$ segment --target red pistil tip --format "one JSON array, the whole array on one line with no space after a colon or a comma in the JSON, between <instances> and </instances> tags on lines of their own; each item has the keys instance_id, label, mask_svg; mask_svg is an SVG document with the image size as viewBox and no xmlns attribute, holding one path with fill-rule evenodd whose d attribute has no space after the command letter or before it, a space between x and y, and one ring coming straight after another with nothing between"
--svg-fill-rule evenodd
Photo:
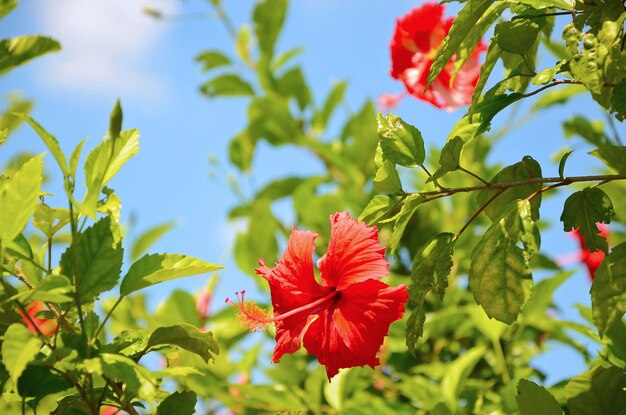
<instances>
[{"instance_id":1,"label":"red pistil tip","mask_svg":"<svg viewBox=\"0 0 626 415\"><path fill-rule=\"evenodd\" d=\"M226 297L226 302L239 310L237 318L241 323L252 331L260 331L268 324L274 321L272 313L259 307L255 302L244 299L245 289L240 292L236 292L237 303L234 302L227 298Z\"/></svg>"}]
</instances>

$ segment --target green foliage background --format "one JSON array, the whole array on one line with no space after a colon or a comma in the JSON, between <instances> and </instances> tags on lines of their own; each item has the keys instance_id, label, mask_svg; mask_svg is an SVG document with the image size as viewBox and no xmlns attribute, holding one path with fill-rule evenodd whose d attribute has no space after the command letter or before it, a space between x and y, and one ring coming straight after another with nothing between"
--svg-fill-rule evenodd
<instances>
[{"instance_id":1,"label":"green foliage background","mask_svg":"<svg viewBox=\"0 0 626 415\"><path fill-rule=\"evenodd\" d=\"M236 323L232 307L208 316L198 315L193 295L175 290L156 314L147 309L141 289L164 281L218 270L220 266L181 254L143 254L170 224L150 230L131 247L131 265L122 277L124 230L120 225L120 198L106 185L138 150L139 131L124 129L120 102L112 110L108 133L81 165L81 141L68 157L46 129L28 116L30 102L15 100L0 119L1 143L24 121L39 136L57 165L68 205L49 207L42 155L18 157L4 169L0 182L0 264L2 268L1 370L2 410L8 413L98 413L105 404L132 413L193 413L197 399L208 414L228 409L238 414L272 413L543 414L617 414L626 412L625 241L613 229L610 244L600 237L596 223L623 222L626 169L626 146L581 115L567 120L564 129L598 147L589 154L603 161L607 171L587 176L566 176L568 152L552 166L542 166L531 157L520 153L519 162L504 167L490 163L490 155L502 134L490 131L490 122L509 106L532 99L531 114L563 102L576 94L587 93L619 123L626 118L626 55L623 49L625 10L622 1L466 0L437 55L429 76L431 82L455 53L457 71L482 36L493 33L471 106L452 129L443 148L427 148L418 126L393 114L377 114L373 102L365 102L335 130L329 121L344 99L348 84L339 82L322 98L307 86L305 69L294 63L301 49L281 51L276 46L287 12L287 0L262 0L253 6L250 24L236 29L219 0L211 0L211 6L233 36L234 50L205 50L197 56L208 77L199 89L210 99L241 97L248 100L247 123L230 141L230 161L243 175L251 170L261 141L272 148L289 145L314 155L326 168L322 175L278 178L232 209L230 219L246 219L247 229L238 236L232 253L239 267L253 276L257 258L278 258L292 225L320 232L318 254L323 254L329 235L328 215L345 209L378 228L393 267L388 283L411 285L405 318L391 326L388 339L379 355L383 364L374 371L364 367L344 370L329 383L322 368L304 351L284 357L279 365L270 366L266 345L273 343L272 329L252 339ZM579 308L586 325L552 318L553 293L570 275L541 252L542 200L560 189L568 194L560 216L565 231L579 229L588 249L607 253L591 287L592 308ZM545 350L547 338L567 345L585 357L589 370L559 384L541 386L543 375L528 363ZM0 72L5 73L35 57L60 49L58 42L42 35L0 40ZM61 330L50 337L28 331L20 316L33 301L46 302L48 310L38 317L57 318ZM538 68L537 53L543 47L556 57L555 67ZM274 214L273 206L286 202L292 207L294 224ZM601 352L592 356L573 333L596 342ZM58 266L52 266L52 244L64 246ZM146 363L146 354L164 357L164 368ZM0 16L7 15L17 2L0 2ZM87 183L84 195L75 194L78 175ZM538 269L550 276L534 284L532 272ZM102 301L100 295L112 289L120 293ZM558 171L558 176L546 176L544 171Z\"/></svg>"}]
</instances>

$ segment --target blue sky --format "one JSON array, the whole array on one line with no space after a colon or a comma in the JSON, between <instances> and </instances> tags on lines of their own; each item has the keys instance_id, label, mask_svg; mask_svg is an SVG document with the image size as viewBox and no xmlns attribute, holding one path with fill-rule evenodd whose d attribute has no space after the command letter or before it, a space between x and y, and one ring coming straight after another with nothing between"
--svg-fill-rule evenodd
<instances>
[{"instance_id":1,"label":"blue sky","mask_svg":"<svg viewBox=\"0 0 626 415\"><path fill-rule=\"evenodd\" d=\"M221 49L232 55L231 41L217 19L211 16L207 1L69 0L23 1L0 25L0 37L31 33L50 34L63 44L62 52L45 56L0 78L0 97L13 90L35 100L34 117L59 139L62 148L68 153L83 137L90 137L83 154L96 145L108 127L108 115L117 97L122 101L125 128L139 128L141 135L141 150L110 184L123 200L123 218L136 213L137 224L131 237L143 229L174 219L179 225L154 246L151 251L184 253L227 266L216 294L215 306L238 289L251 288L253 283L238 270L229 255L237 225L227 223L226 212L236 201L227 187L224 168L216 178L211 179L208 158L215 155L222 167L227 166L227 142L244 125L246 102L238 99L207 100L198 93L198 86L206 79L192 59L201 49ZM349 80L348 103L353 108L383 92L402 92L402 86L389 77L389 42L396 17L409 11L417 1L368 1L293 0L285 28L277 46L280 50L303 45L306 52L299 58L318 103L336 80ZM589 98L578 98L570 105L551 110L511 134L497 144L490 161L508 164L519 160L521 154L529 154L542 163L545 175L556 176L556 166L549 166L550 156L565 145L559 121L576 111L602 117ZM255 167L249 180L254 188L288 172L306 175L321 168L312 160L292 149L269 150L263 146L255 157ZM404 99L396 112L421 130L428 144L442 144L463 110L447 113L413 99ZM558 217L566 192L546 202L541 214L556 226L543 235L543 251L553 255L576 251L576 244L561 231ZM573 303L589 304L588 283L583 267L572 265L567 268L579 270L558 293L559 302L569 316L574 316ZM570 351L559 349L538 360L538 364L552 372L547 383L581 372L583 365ZM46 151L31 130L22 127L4 146L0 161L19 150ZM578 141L567 142L576 151L567 163L570 175L593 170L601 166L585 153L588 149ZM201 276L156 287L149 292L154 305L175 287L198 291L206 280ZM247 21L254 2L250 0L225 0L225 7L238 25ZM159 22L142 15L141 8L148 5L177 16L195 12L195 17ZM47 187L62 190L57 176ZM495 129L508 121L504 114L496 120ZM46 160L49 172L55 167L49 155Z\"/></svg>"}]
</instances>

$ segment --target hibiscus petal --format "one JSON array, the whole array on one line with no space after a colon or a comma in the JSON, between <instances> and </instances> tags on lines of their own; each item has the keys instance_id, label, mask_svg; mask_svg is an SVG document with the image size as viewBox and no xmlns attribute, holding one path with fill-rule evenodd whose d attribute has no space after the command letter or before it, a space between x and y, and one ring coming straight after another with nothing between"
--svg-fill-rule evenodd
<instances>
[{"instance_id":1,"label":"hibiscus petal","mask_svg":"<svg viewBox=\"0 0 626 415\"><path fill-rule=\"evenodd\" d=\"M273 307L276 316L310 303L328 294L329 290L319 285L315 279L313 265L313 255L315 248L314 240L318 235L309 231L301 231L294 227L284 254L274 268L267 267L263 259L259 259L260 267L255 270L257 274L261 275L269 282Z\"/></svg>"},{"instance_id":2,"label":"hibiscus petal","mask_svg":"<svg viewBox=\"0 0 626 415\"><path fill-rule=\"evenodd\" d=\"M445 8L435 2L429 2L415 8L408 13L397 20L394 34L390 45L392 65L391 76L395 78L399 78L405 70L411 66L411 58L416 51L428 52L431 48L432 34L444 31L443 36L447 33L442 25L442 16Z\"/></svg>"},{"instance_id":3,"label":"hibiscus petal","mask_svg":"<svg viewBox=\"0 0 626 415\"><path fill-rule=\"evenodd\" d=\"M296 314L294 316L281 321L276 321L276 344L272 360L273 363L278 363L284 354L288 354L296 352L302 346L302 339L310 325L319 317L318 315Z\"/></svg>"},{"instance_id":4,"label":"hibiscus petal","mask_svg":"<svg viewBox=\"0 0 626 415\"><path fill-rule=\"evenodd\" d=\"M331 236L327 252L318 262L318 266L321 272L321 277L323 285L341 290L345 289L348 285L369 279L379 279L389 274L389 264L384 257L385 249L378 241L378 231L376 227L371 227L362 222L357 222L345 211L331 216Z\"/></svg>"},{"instance_id":5,"label":"hibiscus petal","mask_svg":"<svg viewBox=\"0 0 626 415\"><path fill-rule=\"evenodd\" d=\"M321 364L326 365L327 375L329 379L338 373L339 369L367 365L373 368L381 363L376 355L382 344L392 322L401 319L404 311L404 303L408 300L407 287L403 285L398 287L391 287L384 283L376 280L372 279L351 285L341 292L341 296L332 306L320 311L319 318L312 323L306 332L303 339L304 345L308 352L315 355Z\"/></svg>"}]
</instances>

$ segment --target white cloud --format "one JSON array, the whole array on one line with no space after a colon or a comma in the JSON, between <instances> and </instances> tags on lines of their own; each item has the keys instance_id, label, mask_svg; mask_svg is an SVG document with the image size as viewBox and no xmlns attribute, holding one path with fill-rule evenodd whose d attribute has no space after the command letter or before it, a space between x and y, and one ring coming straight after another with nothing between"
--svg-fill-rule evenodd
<instances>
[{"instance_id":1,"label":"white cloud","mask_svg":"<svg viewBox=\"0 0 626 415\"><path fill-rule=\"evenodd\" d=\"M50 64L42 74L47 85L62 89L68 89L83 93L123 95L129 95L152 98L163 94L164 83L146 61L156 50L160 39L170 25L150 18L142 12L142 6L146 4L146 0L46 0L39 3L38 12L44 33L49 33L62 43L62 51L49 60ZM176 1L167 1L156 5L168 13L175 13Z\"/></svg>"}]
</instances>

